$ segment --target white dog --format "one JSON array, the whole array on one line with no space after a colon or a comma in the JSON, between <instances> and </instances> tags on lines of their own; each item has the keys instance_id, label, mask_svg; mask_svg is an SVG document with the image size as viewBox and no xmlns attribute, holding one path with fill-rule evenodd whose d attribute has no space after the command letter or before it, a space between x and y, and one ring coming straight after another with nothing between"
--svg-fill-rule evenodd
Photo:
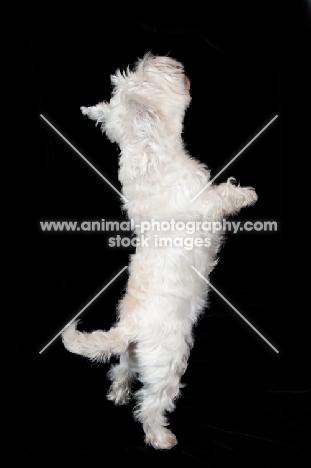
<instances>
[{"instance_id":1,"label":"white dog","mask_svg":"<svg viewBox=\"0 0 311 468\"><path fill-rule=\"evenodd\" d=\"M177 443L176 437L167 427L166 413L173 411L175 402L182 386L180 380L186 369L190 350L193 344L192 329L200 314L206 306L208 285L196 272L204 276L207 280L217 260L216 256L224 237L221 232L206 231L201 226L204 221L221 221L226 216L238 213L241 208L255 203L257 196L253 188L236 186L231 179L217 186L209 183L210 173L206 166L190 157L183 145L182 134L184 115L191 99L189 94L190 80L185 76L182 64L169 57L160 57L147 54L143 59L139 60L132 71L128 68L126 72L117 71L111 78L113 89L111 100L92 107L81 107L82 113L100 124L110 141L120 146L119 178L126 201L124 205L129 218L135 220L135 234L142 245L137 244L136 252L131 258L126 292L118 306L118 318L116 323L109 331L79 332L74 322L64 330L62 337L65 347L70 351L95 360L106 360L113 354L120 357L119 364L112 367L109 373L112 384L108 394L108 399L119 405L128 403L131 393L131 384L136 377L142 385L135 395L137 402L134 415L142 424L145 435L145 442L157 449L169 449ZM179 225L195 221L199 227L190 237L193 241L189 249L189 233L172 228L172 220ZM148 229L148 244L144 243L141 226L153 220L158 221L165 231ZM168 246L158 245L161 235L172 241ZM207 185L206 189L196 198L196 195Z\"/></svg>"}]
</instances>

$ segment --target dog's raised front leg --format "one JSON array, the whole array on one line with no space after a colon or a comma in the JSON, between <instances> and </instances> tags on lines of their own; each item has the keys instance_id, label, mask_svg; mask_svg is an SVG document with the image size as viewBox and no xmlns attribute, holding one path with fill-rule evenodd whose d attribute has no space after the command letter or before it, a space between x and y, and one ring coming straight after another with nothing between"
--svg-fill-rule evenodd
<instances>
[{"instance_id":1,"label":"dog's raised front leg","mask_svg":"<svg viewBox=\"0 0 311 468\"><path fill-rule=\"evenodd\" d=\"M253 187L242 187L234 185L231 181L234 178L230 178L227 182L212 187L211 190L207 191L205 197L205 210L207 210L208 216L211 216L215 221L220 220L226 216L237 214L242 208L252 205L257 201L257 195Z\"/></svg>"}]
</instances>

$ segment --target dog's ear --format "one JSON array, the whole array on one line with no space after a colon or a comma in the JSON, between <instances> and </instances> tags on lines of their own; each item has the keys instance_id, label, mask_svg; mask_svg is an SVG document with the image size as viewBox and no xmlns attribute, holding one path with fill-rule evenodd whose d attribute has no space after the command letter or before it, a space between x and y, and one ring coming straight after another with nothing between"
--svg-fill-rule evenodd
<instances>
[{"instance_id":1,"label":"dog's ear","mask_svg":"<svg viewBox=\"0 0 311 468\"><path fill-rule=\"evenodd\" d=\"M109 112L109 104L105 102L103 102L94 106L88 107L81 107L80 109L83 115L87 115L89 119L96 121L96 125L99 123L103 124L105 121Z\"/></svg>"}]
</instances>

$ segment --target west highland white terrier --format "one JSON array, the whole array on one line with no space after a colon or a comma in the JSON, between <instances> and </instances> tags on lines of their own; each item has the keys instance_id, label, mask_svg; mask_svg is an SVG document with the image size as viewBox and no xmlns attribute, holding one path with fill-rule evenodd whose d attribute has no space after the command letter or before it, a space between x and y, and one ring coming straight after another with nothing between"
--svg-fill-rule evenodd
<instances>
[{"instance_id":1,"label":"west highland white terrier","mask_svg":"<svg viewBox=\"0 0 311 468\"><path fill-rule=\"evenodd\" d=\"M119 363L110 369L109 376L112 382L107 398L117 405L127 404L131 396L131 386L135 378L142 384L135 394L136 402L134 416L142 423L146 443L157 449L169 449L177 443L176 437L167 427L166 413L173 411L182 386L180 379L185 372L190 351L193 344L192 328L207 304L208 284L199 276L198 272L207 279L217 262L217 254L223 241L223 233L217 229L204 230L204 222L220 222L227 216L238 214L241 208L254 204L258 197L253 188L236 186L232 179L218 185L210 184L210 172L204 164L190 157L185 148L182 138L183 123L185 112L190 103L190 82L181 63L167 56L155 56L148 53L134 65L133 70L117 71L111 78L113 89L110 102L103 102L91 107L81 107L82 113L99 124L111 142L117 143L120 149L119 176L124 197L123 204L129 219L134 220L137 245L136 252L130 257L129 276L125 294L119 303L117 321L109 331L82 332L77 330L76 322L69 325L62 333L63 345L71 352L96 360L108 360L112 354L119 357ZM181 230L190 223L196 226L195 231ZM161 243L161 236L167 240Z\"/></svg>"}]
</instances>

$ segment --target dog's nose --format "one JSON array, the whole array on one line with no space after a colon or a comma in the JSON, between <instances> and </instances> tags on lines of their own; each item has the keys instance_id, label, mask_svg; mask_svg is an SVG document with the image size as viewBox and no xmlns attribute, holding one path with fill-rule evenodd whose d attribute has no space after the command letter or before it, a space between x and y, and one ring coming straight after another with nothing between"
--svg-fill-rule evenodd
<instances>
[{"instance_id":1,"label":"dog's nose","mask_svg":"<svg viewBox=\"0 0 311 468\"><path fill-rule=\"evenodd\" d=\"M187 92L190 90L190 80L186 75L184 78L185 87Z\"/></svg>"}]
</instances>

